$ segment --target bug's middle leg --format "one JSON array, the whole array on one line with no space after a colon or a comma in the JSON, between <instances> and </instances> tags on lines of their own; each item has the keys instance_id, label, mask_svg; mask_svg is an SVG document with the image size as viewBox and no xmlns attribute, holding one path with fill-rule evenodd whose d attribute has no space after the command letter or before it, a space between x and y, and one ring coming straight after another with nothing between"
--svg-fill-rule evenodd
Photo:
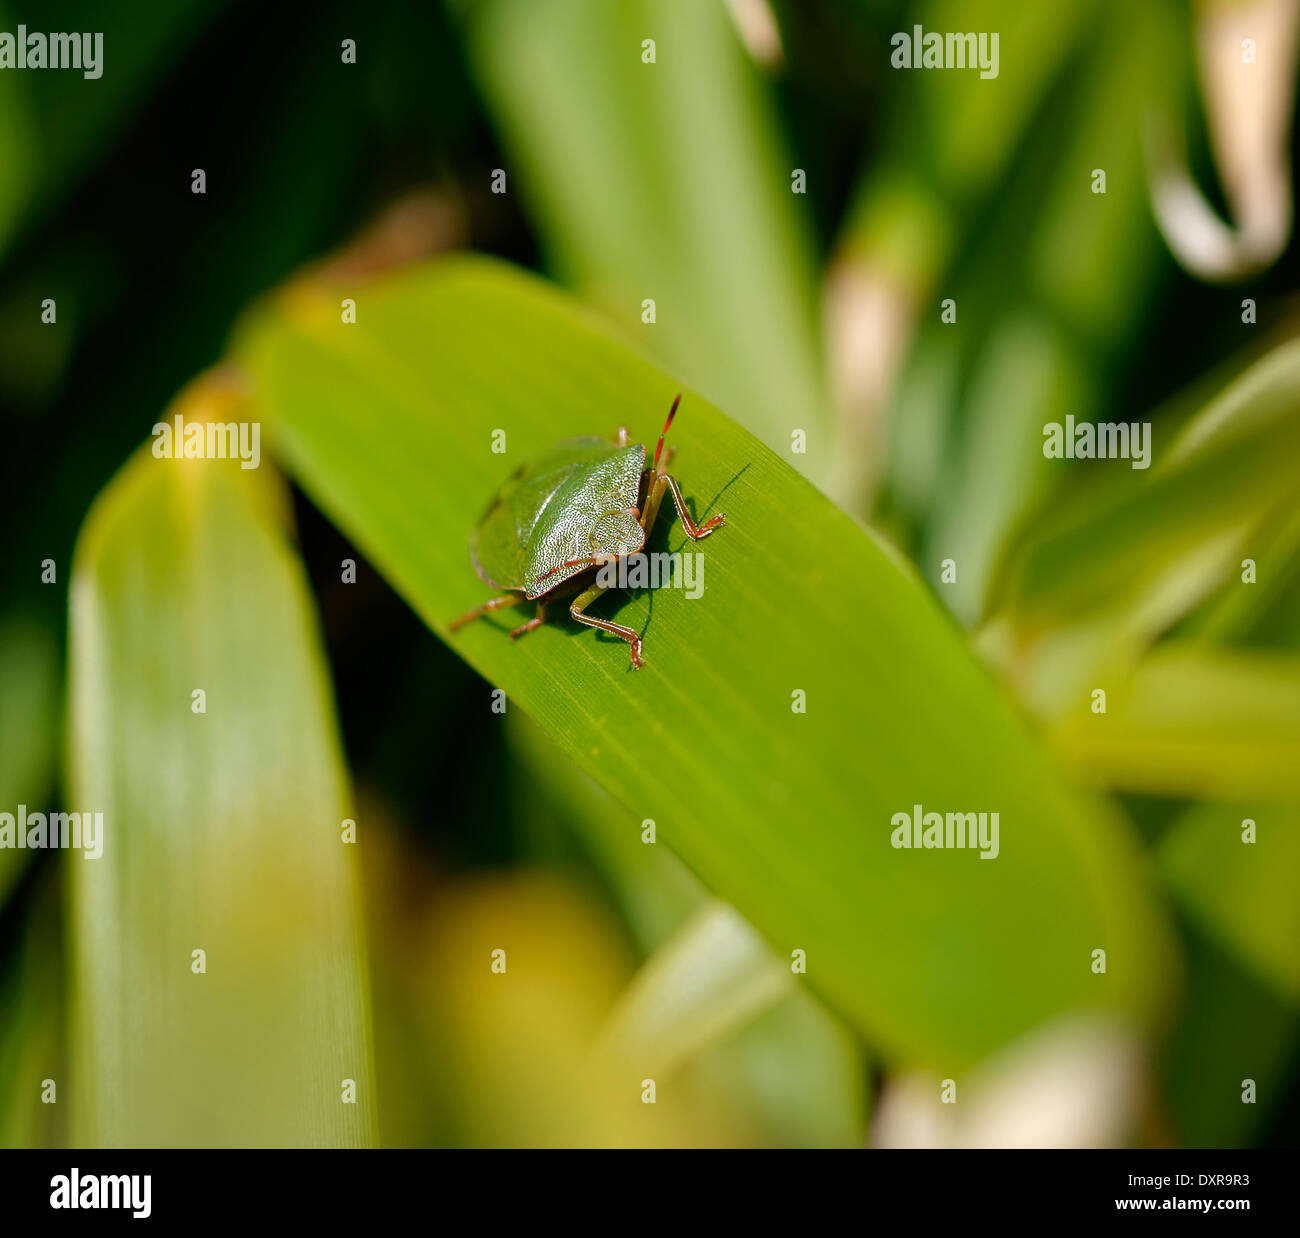
<instances>
[{"instance_id":1,"label":"bug's middle leg","mask_svg":"<svg viewBox=\"0 0 1300 1238\"><path fill-rule=\"evenodd\" d=\"M515 640L542 625L546 622L546 611L544 603L538 602L534 618L522 625L512 630L509 635L511 640Z\"/></svg>"},{"instance_id":2,"label":"bug's middle leg","mask_svg":"<svg viewBox=\"0 0 1300 1238\"><path fill-rule=\"evenodd\" d=\"M574 600L570 607L570 616L580 623L613 633L630 644L632 665L639 670L644 664L641 655L641 637L634 629L585 614L585 609L609 590L606 586L594 585Z\"/></svg>"}]
</instances>

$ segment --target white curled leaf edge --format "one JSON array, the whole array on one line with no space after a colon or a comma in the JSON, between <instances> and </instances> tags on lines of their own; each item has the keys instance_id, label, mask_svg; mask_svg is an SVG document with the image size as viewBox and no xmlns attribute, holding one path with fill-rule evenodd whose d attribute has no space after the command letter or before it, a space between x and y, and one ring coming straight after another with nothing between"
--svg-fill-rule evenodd
<instances>
[{"instance_id":1,"label":"white curled leaf edge","mask_svg":"<svg viewBox=\"0 0 1300 1238\"><path fill-rule=\"evenodd\" d=\"M1200 6L1196 38L1210 144L1233 225L1223 222L1197 186L1188 171L1184 142L1173 124L1152 120L1145 135L1147 171L1155 220L1176 260L1193 275L1210 282L1223 283L1244 279L1270 266L1287 246L1293 222L1290 147L1300 9L1294 0L1264 0L1243 4L1230 0L1208 0Z\"/></svg>"}]
</instances>

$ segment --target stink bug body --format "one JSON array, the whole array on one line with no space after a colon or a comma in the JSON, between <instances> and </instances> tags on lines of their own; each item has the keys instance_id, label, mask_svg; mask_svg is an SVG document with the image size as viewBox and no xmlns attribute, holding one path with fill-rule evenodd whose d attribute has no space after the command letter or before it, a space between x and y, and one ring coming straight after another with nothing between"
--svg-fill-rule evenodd
<instances>
[{"instance_id":1,"label":"stink bug body","mask_svg":"<svg viewBox=\"0 0 1300 1238\"><path fill-rule=\"evenodd\" d=\"M453 631L488 612L533 600L538 603L535 617L509 634L514 640L544 623L548 604L572 596L569 613L577 622L613 633L629 643L634 668L643 666L640 636L632 629L585 613L608 588L595 582L599 569L642 550L666 493L671 495L688 538L698 541L726 522L721 513L697 526L686 506L678 482L659 466L665 438L681 401L680 393L674 400L658 442L652 466L645 469L645 446L629 442L624 428L613 441L592 436L566 440L526 462L497 495L470 538L471 559L478 575L490 586L507 592L462 615L450 625Z\"/></svg>"}]
</instances>

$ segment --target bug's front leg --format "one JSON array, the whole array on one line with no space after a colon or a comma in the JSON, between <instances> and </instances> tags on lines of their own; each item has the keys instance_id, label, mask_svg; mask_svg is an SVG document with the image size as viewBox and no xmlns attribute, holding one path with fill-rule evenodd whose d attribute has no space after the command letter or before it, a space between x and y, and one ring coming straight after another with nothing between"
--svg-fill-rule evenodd
<instances>
[{"instance_id":1,"label":"bug's front leg","mask_svg":"<svg viewBox=\"0 0 1300 1238\"><path fill-rule=\"evenodd\" d=\"M642 523L647 539L653 526L666 491L671 494L684 530L690 539L698 540L708 536L712 531L726 522L725 514L719 513L697 527L685 503L679 485L671 475L664 473L654 473L652 477L647 495Z\"/></svg>"},{"instance_id":2,"label":"bug's front leg","mask_svg":"<svg viewBox=\"0 0 1300 1238\"><path fill-rule=\"evenodd\" d=\"M449 630L454 632L466 624L489 612L499 609L518 605L526 600L522 593L513 593L500 597L494 598L471 610L450 623Z\"/></svg>"},{"instance_id":3,"label":"bug's front leg","mask_svg":"<svg viewBox=\"0 0 1300 1238\"><path fill-rule=\"evenodd\" d=\"M586 608L608 591L606 586L592 586L573 601L570 607L570 615L580 623L609 632L628 642L631 647L631 656L633 668L640 669L644 664L641 654L641 637L634 629L585 614Z\"/></svg>"}]
</instances>

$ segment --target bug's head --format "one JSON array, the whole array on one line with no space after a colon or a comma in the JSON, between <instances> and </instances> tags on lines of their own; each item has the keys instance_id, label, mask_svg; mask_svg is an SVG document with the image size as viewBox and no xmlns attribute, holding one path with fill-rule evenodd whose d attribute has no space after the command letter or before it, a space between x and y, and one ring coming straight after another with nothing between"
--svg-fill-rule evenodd
<instances>
[{"instance_id":1,"label":"bug's head","mask_svg":"<svg viewBox=\"0 0 1300 1238\"><path fill-rule=\"evenodd\" d=\"M653 462L653 471L658 472L660 459L664 446L665 437L672 424L682 398L679 392L674 399L659 438Z\"/></svg>"}]
</instances>

